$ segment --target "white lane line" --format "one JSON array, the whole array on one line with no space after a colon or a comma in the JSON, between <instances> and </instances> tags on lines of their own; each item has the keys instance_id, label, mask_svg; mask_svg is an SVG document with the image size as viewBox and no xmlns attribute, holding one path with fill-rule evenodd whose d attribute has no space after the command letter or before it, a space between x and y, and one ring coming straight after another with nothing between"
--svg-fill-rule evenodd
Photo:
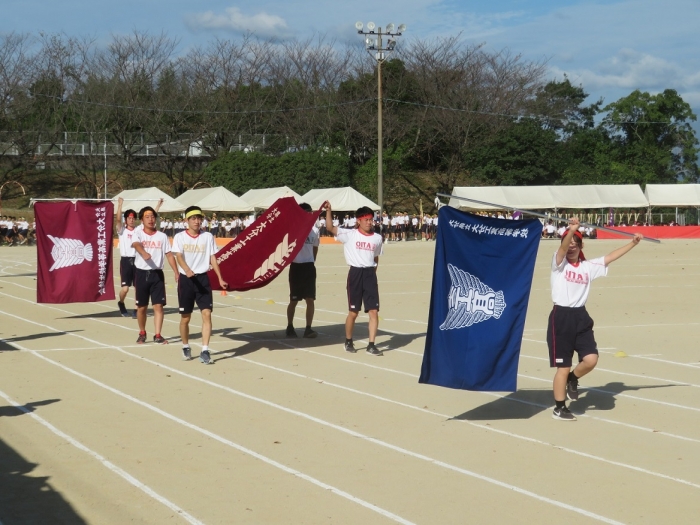
<instances>
[{"instance_id":1,"label":"white lane line","mask_svg":"<svg viewBox=\"0 0 700 525\"><path fill-rule=\"evenodd\" d=\"M583 452L533 438L498 429L491 426L476 423L467 420L455 419L451 416L380 396L324 380L259 362L243 357L237 357L236 359L262 367L274 370L278 372L309 380L346 391L410 409L442 418L467 424L483 430L490 431L520 440L550 447L579 456L635 471L686 485L700 489L700 485L683 479L674 477L632 465L610 460Z\"/></svg>"},{"instance_id":2,"label":"white lane line","mask_svg":"<svg viewBox=\"0 0 700 525\"><path fill-rule=\"evenodd\" d=\"M117 346L104 344L120 352L180 375L203 383L239 396L280 410L334 429L346 434L435 465L497 486L554 506L568 510L608 524L621 525L619 522L598 514L535 493L501 481L424 455L360 433L321 419L233 389L199 377L191 375L153 360L126 351ZM259 459L334 492L401 523L410 523L402 518L302 473L266 457L204 429L179 418L156 407L118 390L36 352L32 352L35 356L107 390L163 416ZM66 333L51 326L32 321L28 322L57 332ZM99 345L99 342L74 333L67 334ZM20 318L9 313L0 311L9 317Z\"/></svg>"},{"instance_id":3,"label":"white lane line","mask_svg":"<svg viewBox=\"0 0 700 525\"><path fill-rule=\"evenodd\" d=\"M649 357L655 354L642 355L628 354L628 358L647 360L671 365L694 368L700 367L700 362L695 365L691 363L684 363L671 360L661 359L654 357ZM656 378L657 380L662 381L674 382L685 385L694 386L700 386L685 382L680 382L675 380ZM606 371L613 373L618 373L624 375L628 375L635 376L635 374L625 373L603 369L596 366L596 370ZM546 344L546 341L526 338L523 338L523 341L533 342L540 344ZM527 357L532 359L536 359L548 361L548 358L531 356L521 354L522 357ZM637 375L637 377L653 379L653 377L645 375Z\"/></svg>"},{"instance_id":4,"label":"white lane line","mask_svg":"<svg viewBox=\"0 0 700 525\"><path fill-rule=\"evenodd\" d=\"M700 441L689 437L611 419L580 413L576 413L577 416L590 418L594 420L612 424L635 430L646 432L650 432L670 438L693 442L700 442ZM391 373L407 376L415 379L415 374L400 371L353 360L323 353L303 348L298 348L298 350L324 357L341 360L352 364L359 365ZM514 402L544 408L550 408L549 406L530 402L516 398L499 395L485 392L480 393ZM213 315L215 317L240 322L244 322L264 326L269 326L268 324L251 321L246 321L230 317ZM121 325L100 319L90 317L86 319L122 328L126 328ZM52 309L64 313L75 313L70 311L47 305L40 305L46 308ZM5 296L35 304L35 302L0 292L0 294ZM421 357L422 354L407 350L395 350L399 352ZM255 338L246 334L239 334L243 337L254 340ZM165 321L174 324L180 324L176 321L171 321L166 318ZM549 380L538 378L538 381L544 381L549 382ZM536 342L541 342L538 340L530 340ZM256 312L263 313L261 310ZM103 344L98 341L97 344ZM610 372L616 374L619 372ZM648 379L648 376L642 376ZM684 385L688 383L679 383Z\"/></svg>"},{"instance_id":5,"label":"white lane line","mask_svg":"<svg viewBox=\"0 0 700 525\"><path fill-rule=\"evenodd\" d=\"M170 420L213 439L221 443L240 451L319 487L351 501L388 518L405 525L413 525L413 523L393 513L301 472L276 461L203 428L193 424L97 380L49 358L37 352L29 350L35 356L74 375L94 384L112 393L152 411ZM106 348L116 349L130 356L135 357L193 379L199 379L171 368L130 353L115 346L102 345ZM65 332L43 324L30 321L34 324L61 333ZM78 338L90 340L87 338L73 334ZM0 312L12 317L19 318L5 312ZM215 384L203 379L206 384Z\"/></svg>"},{"instance_id":6,"label":"white lane line","mask_svg":"<svg viewBox=\"0 0 700 525\"><path fill-rule=\"evenodd\" d=\"M700 439L693 438L666 432L651 428L632 424L583 413L575 413L579 417L583 417L602 422L613 424L627 428L641 431L684 441L700 443ZM340 360L351 363L355 365L363 366L410 377L415 380L417 375L404 372L372 365L368 363L339 357L334 355L327 354L304 348L297 348L297 350L327 358ZM490 392L478 392L479 394L502 399L506 401L518 403L545 409L551 408L553 405L545 405Z\"/></svg>"},{"instance_id":7,"label":"white lane line","mask_svg":"<svg viewBox=\"0 0 700 525\"><path fill-rule=\"evenodd\" d=\"M203 523L164 497L155 492L155 491L98 453L84 445L74 438L59 429L44 419L12 399L5 393L0 390L0 396L20 411L29 416L48 429L54 434L68 442L75 447L91 456L102 464L106 468L163 505L175 512L189 523L200 525Z\"/></svg>"}]
</instances>

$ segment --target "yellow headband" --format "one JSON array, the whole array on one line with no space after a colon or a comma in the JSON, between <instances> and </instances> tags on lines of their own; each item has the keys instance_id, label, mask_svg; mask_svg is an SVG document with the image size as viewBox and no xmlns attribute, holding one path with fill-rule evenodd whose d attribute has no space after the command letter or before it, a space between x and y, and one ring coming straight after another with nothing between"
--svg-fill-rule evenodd
<instances>
[{"instance_id":1,"label":"yellow headband","mask_svg":"<svg viewBox=\"0 0 700 525\"><path fill-rule=\"evenodd\" d=\"M187 213L185 218L188 219L193 216L203 216L203 214L201 210L199 209L194 209L196 210L192 210Z\"/></svg>"}]
</instances>

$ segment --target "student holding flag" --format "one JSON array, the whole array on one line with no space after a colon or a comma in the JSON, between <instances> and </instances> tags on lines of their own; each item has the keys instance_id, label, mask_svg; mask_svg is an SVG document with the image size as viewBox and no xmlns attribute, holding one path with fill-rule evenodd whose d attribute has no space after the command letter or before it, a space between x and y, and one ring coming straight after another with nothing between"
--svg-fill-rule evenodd
<instances>
[{"instance_id":1,"label":"student holding flag","mask_svg":"<svg viewBox=\"0 0 700 525\"><path fill-rule=\"evenodd\" d=\"M552 415L553 419L575 422L576 418L566 406L566 399L574 400L578 399L578 380L593 370L598 363L598 352L593 331L593 321L587 313L585 306L589 293L591 282L596 278L606 276L608 265L623 256L638 244L644 236L636 234L631 242L602 257L587 261L582 251L583 237L579 231L579 219L575 217L569 221L570 225L559 247L552 260L550 281L552 290L553 309L549 317L547 333L550 361L550 366L556 368L553 384L553 392L556 405ZM571 369L574 350L578 354L579 362L573 370Z\"/></svg>"},{"instance_id":2,"label":"student holding flag","mask_svg":"<svg viewBox=\"0 0 700 525\"><path fill-rule=\"evenodd\" d=\"M183 346L183 359L191 360L191 350L189 344L189 324L195 303L199 308L202 318L202 349L199 359L203 364L213 364L208 347L212 329L211 315L213 307L213 301L211 284L207 273L210 265L218 278L221 288L225 290L228 284L223 280L216 256L217 249L214 237L211 233L201 230L204 217L201 209L196 206L190 206L185 211L186 230L174 236L172 250L179 266L178 295L179 312L181 316L180 325L180 334Z\"/></svg>"},{"instance_id":3,"label":"student holding flag","mask_svg":"<svg viewBox=\"0 0 700 525\"><path fill-rule=\"evenodd\" d=\"M375 343L378 327L379 293L376 273L379 257L382 253L382 237L373 231L374 212L368 207L361 207L355 213L357 228L348 229L336 227L333 223L331 205L327 202L326 209L326 219L328 232L344 245L344 253L346 261L350 268L347 280L348 314L345 324L346 339L345 344L345 351L352 353L356 352L352 339L355 322L362 304L369 315L369 344L366 350L370 355L383 356L382 351L377 348Z\"/></svg>"}]
</instances>

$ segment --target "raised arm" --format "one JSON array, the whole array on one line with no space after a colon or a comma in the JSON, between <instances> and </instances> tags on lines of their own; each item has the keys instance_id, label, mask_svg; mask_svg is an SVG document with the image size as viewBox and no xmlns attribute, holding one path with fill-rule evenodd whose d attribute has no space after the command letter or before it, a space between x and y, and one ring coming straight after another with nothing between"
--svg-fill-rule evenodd
<instances>
[{"instance_id":1,"label":"raised arm","mask_svg":"<svg viewBox=\"0 0 700 525\"><path fill-rule=\"evenodd\" d=\"M333 225L332 209L330 204L327 200L325 204L326 210L326 228L327 232L336 237L338 228Z\"/></svg>"},{"instance_id":2,"label":"raised arm","mask_svg":"<svg viewBox=\"0 0 700 525\"><path fill-rule=\"evenodd\" d=\"M578 217L574 217L569 220L570 225L564 237L556 254L556 265L559 266L565 258L570 244L575 232L578 230L580 223Z\"/></svg>"},{"instance_id":3,"label":"raised arm","mask_svg":"<svg viewBox=\"0 0 700 525\"><path fill-rule=\"evenodd\" d=\"M119 235L121 227L122 214L123 198L119 196L118 200L118 204L116 212L115 220L113 222L113 226L115 234Z\"/></svg>"},{"instance_id":4,"label":"raised arm","mask_svg":"<svg viewBox=\"0 0 700 525\"><path fill-rule=\"evenodd\" d=\"M162 198L160 198L155 208L155 211L157 214L160 208L164 202L164 199Z\"/></svg>"},{"instance_id":5,"label":"raised arm","mask_svg":"<svg viewBox=\"0 0 700 525\"><path fill-rule=\"evenodd\" d=\"M611 252L604 257L604 262L606 266L618 259L627 253L633 248L638 245L643 237L643 235L637 232L631 242Z\"/></svg>"}]
</instances>

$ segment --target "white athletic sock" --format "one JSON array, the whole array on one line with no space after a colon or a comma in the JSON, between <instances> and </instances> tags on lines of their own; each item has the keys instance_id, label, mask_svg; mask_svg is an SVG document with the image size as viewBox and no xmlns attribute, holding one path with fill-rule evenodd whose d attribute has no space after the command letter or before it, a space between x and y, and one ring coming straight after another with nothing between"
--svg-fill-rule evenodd
<instances>
[{"instance_id":1,"label":"white athletic sock","mask_svg":"<svg viewBox=\"0 0 700 525\"><path fill-rule=\"evenodd\" d=\"M208 351L208 345L203 345L202 347L202 351Z\"/></svg>"}]
</instances>

